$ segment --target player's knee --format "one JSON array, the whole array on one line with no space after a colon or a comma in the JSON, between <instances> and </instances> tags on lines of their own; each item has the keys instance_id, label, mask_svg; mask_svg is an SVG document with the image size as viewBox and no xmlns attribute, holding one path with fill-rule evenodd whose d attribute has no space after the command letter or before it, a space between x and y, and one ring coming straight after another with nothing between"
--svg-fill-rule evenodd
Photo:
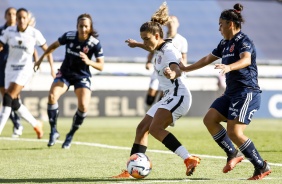
<instances>
[{"instance_id":1,"label":"player's knee","mask_svg":"<svg viewBox=\"0 0 282 184\"><path fill-rule=\"evenodd\" d=\"M55 95L52 93L51 92L48 96L48 104L55 104L57 100L56 97L57 99L56 95Z\"/></svg>"},{"instance_id":2,"label":"player's knee","mask_svg":"<svg viewBox=\"0 0 282 184\"><path fill-rule=\"evenodd\" d=\"M12 107L11 105L12 109L12 110L16 111L20 108L21 104L20 105L20 101L17 97L17 99L13 99L12 102Z\"/></svg>"},{"instance_id":3,"label":"player's knee","mask_svg":"<svg viewBox=\"0 0 282 184\"><path fill-rule=\"evenodd\" d=\"M12 106L12 97L7 93L5 93L3 99L3 106L7 106L10 107Z\"/></svg>"},{"instance_id":4,"label":"player's knee","mask_svg":"<svg viewBox=\"0 0 282 184\"><path fill-rule=\"evenodd\" d=\"M155 99L155 96L147 95L146 100L146 104L150 106L154 103Z\"/></svg>"}]
</instances>

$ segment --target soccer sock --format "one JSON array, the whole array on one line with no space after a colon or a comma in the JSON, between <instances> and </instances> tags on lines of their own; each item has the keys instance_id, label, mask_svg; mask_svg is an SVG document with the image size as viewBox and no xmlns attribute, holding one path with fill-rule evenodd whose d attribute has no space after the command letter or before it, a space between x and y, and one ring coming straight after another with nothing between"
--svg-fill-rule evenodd
<instances>
[{"instance_id":1,"label":"soccer sock","mask_svg":"<svg viewBox=\"0 0 282 184\"><path fill-rule=\"evenodd\" d=\"M178 147L174 153L178 155L179 156L184 160L190 157L191 155L188 151L184 146L179 146L181 147Z\"/></svg>"},{"instance_id":2,"label":"soccer sock","mask_svg":"<svg viewBox=\"0 0 282 184\"><path fill-rule=\"evenodd\" d=\"M23 119L24 119L28 122L34 127L37 127L35 126L39 123L38 122L32 115L28 110L23 104L20 104L20 106L18 110L17 111Z\"/></svg>"},{"instance_id":3,"label":"soccer sock","mask_svg":"<svg viewBox=\"0 0 282 184\"><path fill-rule=\"evenodd\" d=\"M56 104L48 104L47 111L48 116L49 120L50 127L51 129L51 133L57 132L57 119L59 114L59 110L58 107L59 107L58 103L54 103Z\"/></svg>"},{"instance_id":4,"label":"soccer sock","mask_svg":"<svg viewBox=\"0 0 282 184\"><path fill-rule=\"evenodd\" d=\"M240 151L244 154L247 159L253 164L255 168L262 168L264 163L263 164L263 160L255 147L253 143L249 138L248 140L239 147Z\"/></svg>"},{"instance_id":5,"label":"soccer sock","mask_svg":"<svg viewBox=\"0 0 282 184\"><path fill-rule=\"evenodd\" d=\"M1 114L0 119L0 134L1 134L4 127L8 119L11 112L11 107L7 106L4 106L3 105Z\"/></svg>"},{"instance_id":6,"label":"soccer sock","mask_svg":"<svg viewBox=\"0 0 282 184\"><path fill-rule=\"evenodd\" d=\"M225 128L222 128L217 134L213 135L213 138L222 149L226 152L227 156L232 155L236 150L232 142L228 136L226 131Z\"/></svg>"},{"instance_id":7,"label":"soccer sock","mask_svg":"<svg viewBox=\"0 0 282 184\"><path fill-rule=\"evenodd\" d=\"M69 133L69 135L74 135L74 134L79 128L82 124L84 119L85 118L87 114L86 112L82 112L78 110L77 111L73 118L73 122L72 127Z\"/></svg>"},{"instance_id":8,"label":"soccer sock","mask_svg":"<svg viewBox=\"0 0 282 184\"><path fill-rule=\"evenodd\" d=\"M136 153L145 153L147 148L146 146L134 143L131 150L130 156Z\"/></svg>"},{"instance_id":9,"label":"soccer sock","mask_svg":"<svg viewBox=\"0 0 282 184\"><path fill-rule=\"evenodd\" d=\"M1 134L4 127L11 113L12 107L12 99L10 95L6 93L5 93L3 97L3 102L2 111L0 117L0 134Z\"/></svg>"},{"instance_id":10,"label":"soccer sock","mask_svg":"<svg viewBox=\"0 0 282 184\"><path fill-rule=\"evenodd\" d=\"M10 118L15 128L17 129L21 126L20 119L20 118L15 111L11 111Z\"/></svg>"},{"instance_id":11,"label":"soccer sock","mask_svg":"<svg viewBox=\"0 0 282 184\"><path fill-rule=\"evenodd\" d=\"M173 152L175 152L177 149L178 148L181 146L182 146L180 142L177 139L172 133L169 133L163 140L162 142L165 146L166 147Z\"/></svg>"}]
</instances>

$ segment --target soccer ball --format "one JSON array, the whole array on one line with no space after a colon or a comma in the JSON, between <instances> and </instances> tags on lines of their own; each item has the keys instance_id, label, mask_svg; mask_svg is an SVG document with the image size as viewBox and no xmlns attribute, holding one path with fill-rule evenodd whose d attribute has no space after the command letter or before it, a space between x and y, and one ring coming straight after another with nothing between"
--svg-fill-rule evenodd
<instances>
[{"instance_id":1,"label":"soccer ball","mask_svg":"<svg viewBox=\"0 0 282 184\"><path fill-rule=\"evenodd\" d=\"M152 164L148 157L143 153L136 153L132 155L131 155L128 161L127 162L127 170L132 177L139 179L146 178L144 177L148 176L152 168Z\"/></svg>"}]
</instances>

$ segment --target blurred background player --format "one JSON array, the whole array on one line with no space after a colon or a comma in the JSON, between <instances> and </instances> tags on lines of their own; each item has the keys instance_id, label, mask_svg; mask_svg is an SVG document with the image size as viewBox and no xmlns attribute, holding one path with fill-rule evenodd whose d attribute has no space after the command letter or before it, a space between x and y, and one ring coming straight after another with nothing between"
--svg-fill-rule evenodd
<instances>
[{"instance_id":1,"label":"blurred background player","mask_svg":"<svg viewBox=\"0 0 282 184\"><path fill-rule=\"evenodd\" d=\"M42 138L43 134L42 124L34 118L28 110L24 105L20 103L19 97L21 91L24 87L29 81L33 73L32 66L33 65L32 60L35 45L39 45L43 50L47 49L46 41L40 31L30 26L29 25L29 12L24 8L19 8L16 13L16 20L17 24L16 26L8 27L0 38L0 49L3 48L4 44L9 44L9 53L6 65L5 72L5 87L6 91L3 98L3 106L1 115L0 120L0 133L1 133L7 121L12 110L17 111L20 115L23 118L33 126L36 133L38 139ZM48 60L53 71L53 59L51 55L48 55Z\"/></svg>"},{"instance_id":2,"label":"blurred background player","mask_svg":"<svg viewBox=\"0 0 282 184\"><path fill-rule=\"evenodd\" d=\"M171 39L164 39L164 34L162 28L169 20L168 9L167 4L164 2L159 8L157 12L151 17L151 21L144 23L140 28L140 34L143 42L138 45L147 51L154 52L155 60L153 61L155 70L159 81L161 89L164 93L164 97L158 102L153 105L148 111L137 127L136 129L136 133L133 145L131 149L130 156L136 153L145 153L148 145L148 139L149 133L166 147L181 158L182 158L186 167L186 175L191 176L200 162L200 158L191 155L188 151L171 132L170 132L165 129L169 126L174 126L177 120L186 114L190 108L192 99L191 93L182 81L182 72L179 67L179 63L183 60L181 54L173 44ZM125 170L120 174L113 178L130 178L129 172ZM125 41L131 43L131 38Z\"/></svg>"},{"instance_id":3,"label":"blurred background player","mask_svg":"<svg viewBox=\"0 0 282 184\"><path fill-rule=\"evenodd\" d=\"M244 131L250 123L255 112L260 108L261 98L261 91L258 82L258 74L256 60L256 50L253 41L245 34L241 30L241 24L245 22L241 14L243 6L237 2L232 9L222 11L219 20L219 30L223 38L212 52L195 63L186 67L181 67L182 70L187 71L192 71L203 67L221 58L222 60L222 64L215 64L215 69L221 69L220 73L226 76L226 89L223 95L215 100L210 107L203 120L206 127L216 143L224 150L227 156L227 162L223 169L223 173L226 173L232 170L237 164L243 160L243 155L253 164L254 168L253 176L248 179L251 180L260 180L271 173L269 164L263 160L251 139L244 135ZM220 124L224 121L227 122L227 130ZM234 147L233 142L239 149L239 150Z\"/></svg>"},{"instance_id":4,"label":"blurred background player","mask_svg":"<svg viewBox=\"0 0 282 184\"><path fill-rule=\"evenodd\" d=\"M38 70L43 58L47 55L51 53L61 45L65 45L66 51L65 58L54 80L49 92L48 101L48 114L51 131L48 146L53 146L60 135L56 128L57 124L57 120L59 113L59 108L58 101L61 95L68 91L69 88L72 84L78 101L78 108L73 118L73 121L71 129L67 135L62 147L65 149L70 148L73 137L75 133L82 124L86 116L91 96L91 83L90 79L91 75L89 67L90 66L100 71L103 69L104 63L103 49L99 40L97 39L98 35L95 29L94 31L92 17L88 14L80 14L77 19L77 31L70 31L65 33L56 41L50 45L50 46L35 64L33 69ZM96 61L91 60L93 55L95 55Z\"/></svg>"},{"instance_id":5,"label":"blurred background player","mask_svg":"<svg viewBox=\"0 0 282 184\"><path fill-rule=\"evenodd\" d=\"M2 97L4 97L5 89L4 85L5 79L5 69L8 56L9 48L8 44L3 45L3 49L0 53L0 89ZM0 35L1 37L4 33L4 31L7 27L16 25L16 9L12 7L10 7L6 9L4 17L6 21L6 23L2 26L0 28ZM10 116L10 118L13 124L13 132L12 136L15 137L22 135L22 133L23 127L20 122L20 118L12 109Z\"/></svg>"},{"instance_id":6,"label":"blurred background player","mask_svg":"<svg viewBox=\"0 0 282 184\"><path fill-rule=\"evenodd\" d=\"M188 43L185 37L184 37L178 33L178 29L180 25L177 17L173 15L170 16L170 21L166 24L167 29L167 33L166 38L168 39L172 39L173 44L181 53L183 61L183 63L187 64ZM157 75L154 70L151 76L149 86L149 88L147 92L145 103L145 111L148 111L152 104L161 99L163 95L163 93L159 88L159 82L157 78ZM146 66L145 66L147 70L150 70L154 61L155 57L153 52L149 52L147 59ZM144 44L142 43L135 42L135 40L132 40L128 43L130 47L144 47L140 45Z\"/></svg>"}]
</instances>

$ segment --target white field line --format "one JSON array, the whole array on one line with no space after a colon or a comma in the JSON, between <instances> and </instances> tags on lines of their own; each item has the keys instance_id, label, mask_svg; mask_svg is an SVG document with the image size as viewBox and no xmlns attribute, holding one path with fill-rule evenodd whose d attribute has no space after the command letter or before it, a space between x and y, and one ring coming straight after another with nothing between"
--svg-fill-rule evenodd
<instances>
[{"instance_id":1,"label":"white field line","mask_svg":"<svg viewBox=\"0 0 282 184\"><path fill-rule=\"evenodd\" d=\"M103 144L96 143L82 142L75 142L75 141L71 144L95 147L105 148L109 149L124 150L131 150L131 148L127 147L118 146L114 146ZM37 139L19 138L1 137L0 136L0 140L16 141L33 142L48 142L48 140L46 139ZM196 155L202 158L222 159L226 160L226 157L220 156L205 155L195 154ZM175 154L170 151L160 150L154 150L148 149L147 152L159 153L166 154ZM273 166L277 166L282 167L282 163L268 163ZM63 142L64 141L57 140L56 143L58 143L62 144ZM248 162L250 161L244 160L242 161L244 162Z\"/></svg>"}]
</instances>

